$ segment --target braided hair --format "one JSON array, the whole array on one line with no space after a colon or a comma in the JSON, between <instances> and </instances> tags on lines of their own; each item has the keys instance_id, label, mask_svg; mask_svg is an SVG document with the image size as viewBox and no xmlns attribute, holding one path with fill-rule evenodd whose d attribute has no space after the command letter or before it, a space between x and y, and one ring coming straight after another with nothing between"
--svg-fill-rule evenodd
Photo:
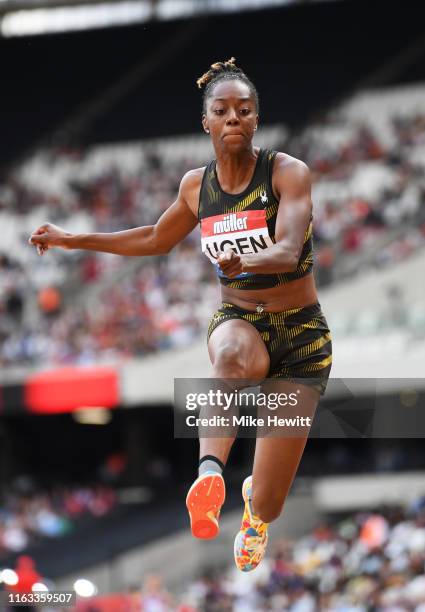
<instances>
[{"instance_id":1,"label":"braided hair","mask_svg":"<svg viewBox=\"0 0 425 612\"><path fill-rule=\"evenodd\" d=\"M206 106L208 98L212 95L212 90L217 83L226 80L238 80L244 83L249 87L250 93L255 99L257 114L259 111L259 96L256 87L243 71L242 69L236 66L234 56L225 62L217 62L211 65L210 69L196 80L199 89L204 89L202 102L203 106L203 113L206 114Z\"/></svg>"}]
</instances>

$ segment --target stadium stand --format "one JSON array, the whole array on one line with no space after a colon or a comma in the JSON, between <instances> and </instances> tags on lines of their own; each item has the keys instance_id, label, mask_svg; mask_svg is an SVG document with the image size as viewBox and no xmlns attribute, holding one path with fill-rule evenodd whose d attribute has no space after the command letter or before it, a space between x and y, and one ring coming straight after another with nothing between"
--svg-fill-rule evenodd
<instances>
[{"instance_id":1,"label":"stadium stand","mask_svg":"<svg viewBox=\"0 0 425 612\"><path fill-rule=\"evenodd\" d=\"M128 610L154 609L163 612L170 610L184 612L201 610L205 612L276 610L285 610L291 612L315 612L319 610L346 610L362 612L372 606L380 610L409 610L421 612L425 609L425 585L423 571L425 559L425 497L420 497L407 504L383 504L365 511L349 512L320 520L313 529L302 537L289 539L285 538L275 541L272 555L250 576L239 573L233 568L205 567L200 570L198 578L189 582L178 591L169 592L160 574L147 575L141 588L133 585L126 594L111 596L110 600ZM95 609L101 612L108 610L108 597L104 596L79 603L78 612Z\"/></svg>"}]
</instances>

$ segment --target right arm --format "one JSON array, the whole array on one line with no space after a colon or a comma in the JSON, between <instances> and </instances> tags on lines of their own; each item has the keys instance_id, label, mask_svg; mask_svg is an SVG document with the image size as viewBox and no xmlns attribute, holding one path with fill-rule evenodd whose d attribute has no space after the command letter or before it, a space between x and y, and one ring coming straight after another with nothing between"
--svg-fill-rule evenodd
<instances>
[{"instance_id":1,"label":"right arm","mask_svg":"<svg viewBox=\"0 0 425 612\"><path fill-rule=\"evenodd\" d=\"M196 211L203 169L199 169L186 172L181 182L177 199L161 216L155 225L145 226L117 232L103 233L72 234L50 223L46 223L39 227L30 237L29 243L36 246L39 254L52 247L60 247L66 249L82 249L128 256L160 255L167 253L187 236L196 226L198 222Z\"/></svg>"}]
</instances>

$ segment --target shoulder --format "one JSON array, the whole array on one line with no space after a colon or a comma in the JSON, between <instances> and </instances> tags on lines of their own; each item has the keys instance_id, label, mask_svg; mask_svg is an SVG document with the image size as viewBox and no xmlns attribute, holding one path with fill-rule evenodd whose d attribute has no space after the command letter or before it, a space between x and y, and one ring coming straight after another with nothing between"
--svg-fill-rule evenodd
<instances>
[{"instance_id":1,"label":"shoulder","mask_svg":"<svg viewBox=\"0 0 425 612\"><path fill-rule=\"evenodd\" d=\"M198 209L201 186L202 180L206 167L202 167L193 169L185 173L181 180L179 192L179 199L185 201L187 205L195 216L198 217Z\"/></svg>"},{"instance_id":2,"label":"shoulder","mask_svg":"<svg viewBox=\"0 0 425 612\"><path fill-rule=\"evenodd\" d=\"M207 166L204 166L199 168L193 169L185 173L181 180L180 187L181 190L192 190L200 187L205 170Z\"/></svg>"},{"instance_id":3,"label":"shoulder","mask_svg":"<svg viewBox=\"0 0 425 612\"><path fill-rule=\"evenodd\" d=\"M311 190L311 173L306 163L288 154L281 152L277 152L274 162L272 175L273 185L279 195L283 192L300 193L304 193Z\"/></svg>"},{"instance_id":4,"label":"shoulder","mask_svg":"<svg viewBox=\"0 0 425 612\"><path fill-rule=\"evenodd\" d=\"M284 176L300 180L304 180L306 179L311 180L311 173L306 163L286 153L281 152L277 152L274 163L273 171L273 175Z\"/></svg>"}]
</instances>

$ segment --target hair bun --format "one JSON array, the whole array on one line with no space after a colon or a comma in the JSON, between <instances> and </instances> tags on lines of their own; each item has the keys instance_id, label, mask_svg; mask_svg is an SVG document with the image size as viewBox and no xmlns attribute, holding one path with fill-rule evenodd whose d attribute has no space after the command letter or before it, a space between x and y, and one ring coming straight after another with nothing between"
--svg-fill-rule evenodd
<instances>
[{"instance_id":1,"label":"hair bun","mask_svg":"<svg viewBox=\"0 0 425 612\"><path fill-rule=\"evenodd\" d=\"M242 73L242 70L236 66L234 57L231 57L230 59L224 62L217 62L213 63L208 71L204 73L201 77L196 80L197 84L200 89L204 87L215 78L221 74L224 73L234 72L235 74Z\"/></svg>"}]
</instances>

